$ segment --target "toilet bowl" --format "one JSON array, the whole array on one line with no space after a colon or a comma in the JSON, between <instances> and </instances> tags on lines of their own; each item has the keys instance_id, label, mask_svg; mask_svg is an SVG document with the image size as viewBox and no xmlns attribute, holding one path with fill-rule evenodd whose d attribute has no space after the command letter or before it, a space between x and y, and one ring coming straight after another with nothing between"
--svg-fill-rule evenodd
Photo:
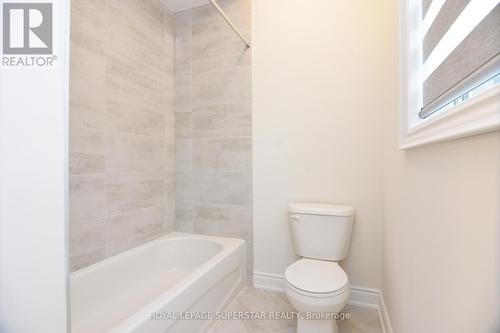
<instances>
[{"instance_id":1,"label":"toilet bowl","mask_svg":"<svg viewBox=\"0 0 500 333\"><path fill-rule=\"evenodd\" d=\"M297 333L309 332L324 333L337 333L338 329L335 321L337 313L341 311L344 307L350 294L350 288L346 274L338 264L334 262L310 259L300 259L288 267L285 273L287 297L292 305L299 313L297 324Z\"/></svg>"},{"instance_id":2,"label":"toilet bowl","mask_svg":"<svg viewBox=\"0 0 500 333\"><path fill-rule=\"evenodd\" d=\"M336 321L338 314L344 307L350 294L350 288L347 276L338 263L347 257L351 238L354 210L354 206L302 203L289 204L289 219L296 253L303 258L290 265L285 271L286 287L286 294L291 304L299 313L297 324L297 333L337 333L338 329Z\"/></svg>"}]
</instances>

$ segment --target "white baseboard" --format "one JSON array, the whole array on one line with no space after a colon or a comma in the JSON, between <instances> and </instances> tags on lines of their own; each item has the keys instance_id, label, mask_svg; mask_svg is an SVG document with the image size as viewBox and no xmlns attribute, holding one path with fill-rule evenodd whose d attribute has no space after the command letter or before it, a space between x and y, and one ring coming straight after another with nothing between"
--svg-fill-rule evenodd
<instances>
[{"instance_id":1,"label":"white baseboard","mask_svg":"<svg viewBox=\"0 0 500 333\"><path fill-rule=\"evenodd\" d=\"M284 276L270 273L258 272L254 272L253 281L254 288L273 291L281 292L285 292L285 285L286 287Z\"/></svg>"},{"instance_id":2,"label":"white baseboard","mask_svg":"<svg viewBox=\"0 0 500 333\"><path fill-rule=\"evenodd\" d=\"M350 305L352 305L366 308L379 309L379 303L380 291L377 289L368 288L356 286L351 286L351 293L349 298L347 302Z\"/></svg>"},{"instance_id":3,"label":"white baseboard","mask_svg":"<svg viewBox=\"0 0 500 333\"><path fill-rule=\"evenodd\" d=\"M383 331L385 333L393 333L392 326L389 317L388 313L383 296L383 295L382 291L379 291L379 315L381 320Z\"/></svg>"},{"instance_id":4,"label":"white baseboard","mask_svg":"<svg viewBox=\"0 0 500 333\"><path fill-rule=\"evenodd\" d=\"M351 286L351 294L348 300L348 304L366 308L376 309L379 313L380 319L384 333L393 333L386 307L381 290L356 286ZM279 292L285 292L286 281L283 275L261 272L254 272L254 288Z\"/></svg>"}]
</instances>

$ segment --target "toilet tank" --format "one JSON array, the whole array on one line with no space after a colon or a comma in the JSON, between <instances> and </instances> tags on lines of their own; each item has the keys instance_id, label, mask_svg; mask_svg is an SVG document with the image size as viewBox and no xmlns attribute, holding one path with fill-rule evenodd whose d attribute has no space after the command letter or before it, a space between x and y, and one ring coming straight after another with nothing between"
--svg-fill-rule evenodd
<instances>
[{"instance_id":1,"label":"toilet tank","mask_svg":"<svg viewBox=\"0 0 500 333\"><path fill-rule=\"evenodd\" d=\"M289 219L296 253L301 256L307 258L334 261L341 261L347 257L349 250L354 217L354 207L347 205L321 204L304 203L291 203L289 206Z\"/></svg>"}]
</instances>

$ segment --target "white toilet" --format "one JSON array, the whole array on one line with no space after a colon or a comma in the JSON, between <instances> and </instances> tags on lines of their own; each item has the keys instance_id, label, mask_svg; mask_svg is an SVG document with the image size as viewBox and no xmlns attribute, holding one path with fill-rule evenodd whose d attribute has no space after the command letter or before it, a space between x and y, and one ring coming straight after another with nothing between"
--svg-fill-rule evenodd
<instances>
[{"instance_id":1,"label":"white toilet","mask_svg":"<svg viewBox=\"0 0 500 333\"><path fill-rule=\"evenodd\" d=\"M301 313L297 325L297 333L337 333L338 331L335 315L344 308L350 293L350 288L347 276L337 262L346 258L348 254L353 224L354 206L302 203L291 203L289 207L289 219L296 252L302 258L289 266L285 272L287 297L296 310Z\"/></svg>"}]
</instances>

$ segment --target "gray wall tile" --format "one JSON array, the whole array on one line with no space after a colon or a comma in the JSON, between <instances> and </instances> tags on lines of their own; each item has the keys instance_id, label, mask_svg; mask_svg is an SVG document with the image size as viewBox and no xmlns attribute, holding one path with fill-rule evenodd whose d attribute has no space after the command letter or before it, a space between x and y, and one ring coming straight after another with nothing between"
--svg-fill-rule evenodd
<instances>
[{"instance_id":1,"label":"gray wall tile","mask_svg":"<svg viewBox=\"0 0 500 333\"><path fill-rule=\"evenodd\" d=\"M70 89L70 126L87 127L101 130L105 128L105 49L103 43L90 37L83 33L73 29L71 33L72 37L70 67L71 72Z\"/></svg>"},{"instance_id":2,"label":"gray wall tile","mask_svg":"<svg viewBox=\"0 0 500 333\"><path fill-rule=\"evenodd\" d=\"M169 172L165 174L165 203L169 204L174 203L175 203L175 194L176 190L175 183L176 185L175 173L171 172Z\"/></svg>"},{"instance_id":3,"label":"gray wall tile","mask_svg":"<svg viewBox=\"0 0 500 333\"><path fill-rule=\"evenodd\" d=\"M72 259L71 268L74 270L90 265L105 258L105 220L101 219L92 222L75 224L70 224L70 255Z\"/></svg>"},{"instance_id":4,"label":"gray wall tile","mask_svg":"<svg viewBox=\"0 0 500 333\"><path fill-rule=\"evenodd\" d=\"M165 118L165 135L164 139L165 145L165 151L164 155L165 159L165 163L164 167L166 172L171 172L171 173L175 172L175 139L176 141L175 134L176 133L175 126L175 107L167 107Z\"/></svg>"},{"instance_id":5,"label":"gray wall tile","mask_svg":"<svg viewBox=\"0 0 500 333\"><path fill-rule=\"evenodd\" d=\"M71 4L71 22L72 36L74 30L83 33L92 38L99 41L104 41L105 37L103 33L106 29L106 2L102 0L74 0Z\"/></svg>"},{"instance_id":6,"label":"gray wall tile","mask_svg":"<svg viewBox=\"0 0 500 333\"><path fill-rule=\"evenodd\" d=\"M221 104L251 102L251 67L240 67L232 69L197 73L193 72L192 95L192 104L194 108Z\"/></svg>"},{"instance_id":7,"label":"gray wall tile","mask_svg":"<svg viewBox=\"0 0 500 333\"><path fill-rule=\"evenodd\" d=\"M195 207L194 226L194 232L197 233L217 236L228 237L242 238L248 241L253 241L252 216L252 210L251 206L238 206L216 205L200 205Z\"/></svg>"},{"instance_id":8,"label":"gray wall tile","mask_svg":"<svg viewBox=\"0 0 500 333\"><path fill-rule=\"evenodd\" d=\"M175 180L173 174L175 170L175 69L174 15L158 0L135 1L105 0L72 0L71 39L70 114L70 187L69 199L71 229L71 269L76 270L115 254L141 244L175 228Z\"/></svg>"},{"instance_id":9,"label":"gray wall tile","mask_svg":"<svg viewBox=\"0 0 500 333\"><path fill-rule=\"evenodd\" d=\"M188 70L180 70L176 71L175 78L175 107L176 113L187 112L192 112L192 74L190 69Z\"/></svg>"},{"instance_id":10,"label":"gray wall tile","mask_svg":"<svg viewBox=\"0 0 500 333\"><path fill-rule=\"evenodd\" d=\"M173 15L157 0L138 1L102 0L74 0L72 4L72 47L70 115L70 216L73 229L71 233L71 269L75 270L144 243L168 231L198 232L222 236L239 237L252 242L251 188L251 51L246 49L213 9L205 6ZM250 0L221 0L221 4L250 39Z\"/></svg>"},{"instance_id":11,"label":"gray wall tile","mask_svg":"<svg viewBox=\"0 0 500 333\"><path fill-rule=\"evenodd\" d=\"M243 172L205 172L201 173L194 173L193 178L193 186L195 198L195 202L198 204L216 204L239 205L251 205L251 173Z\"/></svg>"},{"instance_id":12,"label":"gray wall tile","mask_svg":"<svg viewBox=\"0 0 500 333\"><path fill-rule=\"evenodd\" d=\"M107 89L108 99L118 100L125 99L133 99L156 106L154 111L160 112L164 106L164 95L167 79L166 74L153 67L148 66L148 64L140 61L136 61L131 58L123 56L113 51L107 51L106 58L106 67Z\"/></svg>"},{"instance_id":13,"label":"gray wall tile","mask_svg":"<svg viewBox=\"0 0 500 333\"><path fill-rule=\"evenodd\" d=\"M86 175L76 176L74 175L69 177L69 217L71 223L76 223L99 219L106 217L105 182L105 177L102 175Z\"/></svg>"},{"instance_id":14,"label":"gray wall tile","mask_svg":"<svg viewBox=\"0 0 500 333\"><path fill-rule=\"evenodd\" d=\"M168 135L165 140L164 149L164 164L165 172L175 172L176 164L175 166L176 160L175 162L176 156L175 158L176 150L176 145L175 138L170 138Z\"/></svg>"},{"instance_id":15,"label":"gray wall tile","mask_svg":"<svg viewBox=\"0 0 500 333\"><path fill-rule=\"evenodd\" d=\"M115 132L107 134L106 143L106 164L107 172L111 174L133 173L164 172L164 140L160 138L125 134Z\"/></svg>"},{"instance_id":16,"label":"gray wall tile","mask_svg":"<svg viewBox=\"0 0 500 333\"><path fill-rule=\"evenodd\" d=\"M175 203L166 203L165 206L164 220L164 224L163 228L165 232L169 233L174 232L176 231L175 224Z\"/></svg>"},{"instance_id":17,"label":"gray wall tile","mask_svg":"<svg viewBox=\"0 0 500 333\"><path fill-rule=\"evenodd\" d=\"M192 168L192 139L176 139L175 146L176 144L175 166L176 172L181 173L191 172Z\"/></svg>"},{"instance_id":18,"label":"gray wall tile","mask_svg":"<svg viewBox=\"0 0 500 333\"><path fill-rule=\"evenodd\" d=\"M163 31L158 31L164 24L159 22L160 16L152 20L151 16L144 13L140 14L141 10L139 1L134 6L135 8L124 9L125 2L121 1L115 1L112 3L108 1L107 24L108 22L107 39L108 49L123 56L135 59L155 68L163 69L165 62L162 57L163 53L158 51L166 46L162 37ZM133 18L130 16L135 16L136 23L132 22Z\"/></svg>"},{"instance_id":19,"label":"gray wall tile","mask_svg":"<svg viewBox=\"0 0 500 333\"><path fill-rule=\"evenodd\" d=\"M178 112L175 116L175 118L176 138L182 139L191 138L192 136L192 112Z\"/></svg>"},{"instance_id":20,"label":"gray wall tile","mask_svg":"<svg viewBox=\"0 0 500 333\"><path fill-rule=\"evenodd\" d=\"M253 242L248 242L247 240L246 244L247 264L247 273L250 278L249 280L251 284L252 282L253 284L253 278L252 280L253 274L254 259Z\"/></svg>"},{"instance_id":21,"label":"gray wall tile","mask_svg":"<svg viewBox=\"0 0 500 333\"><path fill-rule=\"evenodd\" d=\"M239 104L224 104L198 108L193 110L192 121L192 134L193 138L204 138L243 137L251 137L251 111L249 103L241 103Z\"/></svg>"},{"instance_id":22,"label":"gray wall tile","mask_svg":"<svg viewBox=\"0 0 500 333\"><path fill-rule=\"evenodd\" d=\"M192 10L187 10L175 14L175 67L177 71L191 70L192 50L191 52L192 36Z\"/></svg>"},{"instance_id":23,"label":"gray wall tile","mask_svg":"<svg viewBox=\"0 0 500 333\"><path fill-rule=\"evenodd\" d=\"M219 15L211 6L206 5L176 14L176 132L176 230L219 236L243 238L250 243L253 238L251 184L252 157L251 145L251 49L247 49ZM250 40L251 0L223 0L219 3L243 32L246 37ZM249 249L249 273L253 266L253 252Z\"/></svg>"},{"instance_id":24,"label":"gray wall tile","mask_svg":"<svg viewBox=\"0 0 500 333\"><path fill-rule=\"evenodd\" d=\"M192 163L194 172L207 171L251 171L251 138L225 138L219 139L215 139L194 139L192 150L193 159Z\"/></svg>"},{"instance_id":25,"label":"gray wall tile","mask_svg":"<svg viewBox=\"0 0 500 333\"><path fill-rule=\"evenodd\" d=\"M116 216L108 217L106 221L106 252L107 256L111 256L129 249L143 244L153 239L163 232L164 220L164 205L156 207L148 208L137 210Z\"/></svg>"},{"instance_id":26,"label":"gray wall tile","mask_svg":"<svg viewBox=\"0 0 500 333\"><path fill-rule=\"evenodd\" d=\"M109 176L106 185L106 200L108 216L114 215L139 209L163 204L165 197L165 176L162 172L161 174L147 174L127 175Z\"/></svg>"},{"instance_id":27,"label":"gray wall tile","mask_svg":"<svg viewBox=\"0 0 500 333\"><path fill-rule=\"evenodd\" d=\"M118 131L128 133L159 137L163 137L165 134L165 115L162 113L143 110L139 108L131 107L124 101L114 102L116 101L108 101L106 105L108 123L108 130Z\"/></svg>"},{"instance_id":28,"label":"gray wall tile","mask_svg":"<svg viewBox=\"0 0 500 333\"><path fill-rule=\"evenodd\" d=\"M193 204L194 199L193 184L193 174L190 172L183 173L176 173L175 190L175 202L181 204Z\"/></svg>"},{"instance_id":29,"label":"gray wall tile","mask_svg":"<svg viewBox=\"0 0 500 333\"><path fill-rule=\"evenodd\" d=\"M70 157L69 162L70 174L93 174L102 173L105 171L105 167L104 132L84 128L74 127L70 130L69 143L69 147Z\"/></svg>"},{"instance_id":30,"label":"gray wall tile","mask_svg":"<svg viewBox=\"0 0 500 333\"><path fill-rule=\"evenodd\" d=\"M194 233L194 211L192 203L180 203L176 202L175 207L175 228L177 232L181 232Z\"/></svg>"}]
</instances>

